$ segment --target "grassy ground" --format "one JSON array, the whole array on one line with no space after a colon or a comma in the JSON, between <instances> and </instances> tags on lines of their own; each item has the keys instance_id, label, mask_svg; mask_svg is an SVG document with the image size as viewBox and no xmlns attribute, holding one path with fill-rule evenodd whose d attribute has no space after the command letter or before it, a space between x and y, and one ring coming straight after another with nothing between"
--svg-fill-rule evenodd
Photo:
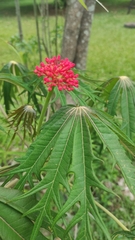
<instances>
[{"instance_id":1,"label":"grassy ground","mask_svg":"<svg viewBox=\"0 0 135 240\"><path fill-rule=\"evenodd\" d=\"M8 42L12 36L18 34L18 30L16 18L15 16L9 17L1 17L0 20L1 31L0 32L0 53L1 57L0 62L0 67L4 64L11 60L19 61L17 60L19 60L18 56L8 44ZM23 29L26 39L32 35L35 35L35 32L34 19L33 17L29 17L29 22L27 17L23 17L22 20Z\"/></svg>"},{"instance_id":2,"label":"grassy ground","mask_svg":"<svg viewBox=\"0 0 135 240\"><path fill-rule=\"evenodd\" d=\"M134 49L135 29L124 28L124 24L130 22L134 22L134 18L135 10L132 10L128 16L126 13L126 8L125 10L111 11L108 13L103 12L95 15L92 28L91 35L90 46L89 44L88 62L87 67L90 72L90 75L95 79L107 79L117 75L126 75L135 80L135 71L134 64L135 60Z\"/></svg>"}]
</instances>

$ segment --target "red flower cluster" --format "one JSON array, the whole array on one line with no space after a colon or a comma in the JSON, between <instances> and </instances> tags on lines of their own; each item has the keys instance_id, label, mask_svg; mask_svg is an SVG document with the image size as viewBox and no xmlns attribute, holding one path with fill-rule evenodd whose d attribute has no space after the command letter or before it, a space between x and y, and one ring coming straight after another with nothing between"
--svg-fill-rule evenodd
<instances>
[{"instance_id":1,"label":"red flower cluster","mask_svg":"<svg viewBox=\"0 0 135 240\"><path fill-rule=\"evenodd\" d=\"M74 72L70 69L72 68L76 65L75 64L71 62L66 58L67 59L61 59L60 55L56 57L50 58L51 59L47 58L45 59L46 63L41 62L39 67L37 65L34 71L37 76L45 76L44 78L44 82L47 86L48 87L48 91L51 91L53 87L57 86L59 91L64 90L72 91L75 88L73 87L78 87L78 79L77 81L78 74L74 74Z\"/></svg>"}]
</instances>

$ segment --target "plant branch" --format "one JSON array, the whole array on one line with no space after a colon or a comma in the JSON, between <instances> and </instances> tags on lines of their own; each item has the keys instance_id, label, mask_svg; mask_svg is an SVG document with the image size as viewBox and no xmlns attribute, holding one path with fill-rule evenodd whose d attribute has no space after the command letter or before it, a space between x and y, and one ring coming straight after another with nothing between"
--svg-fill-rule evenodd
<instances>
[{"instance_id":1,"label":"plant branch","mask_svg":"<svg viewBox=\"0 0 135 240\"><path fill-rule=\"evenodd\" d=\"M36 0L34 0L34 6L33 4L34 8L34 12L36 24L37 37L38 43L39 55L40 63L42 60L42 55L41 50L40 37L39 28L38 19L37 6Z\"/></svg>"},{"instance_id":2,"label":"plant branch","mask_svg":"<svg viewBox=\"0 0 135 240\"><path fill-rule=\"evenodd\" d=\"M55 36L55 53L57 57L58 51L58 5L57 0L55 0L55 31L56 29Z\"/></svg>"},{"instance_id":3,"label":"plant branch","mask_svg":"<svg viewBox=\"0 0 135 240\"><path fill-rule=\"evenodd\" d=\"M39 134L41 128L45 115L46 112L49 105L49 102L51 98L53 91L54 90L50 91L49 91L46 98L44 106L43 106L39 120L38 126L37 129L37 134Z\"/></svg>"},{"instance_id":4,"label":"plant branch","mask_svg":"<svg viewBox=\"0 0 135 240\"><path fill-rule=\"evenodd\" d=\"M109 211L96 201L95 200L95 204L101 209L115 221L124 231L131 231L125 227L120 221L121 220L119 220Z\"/></svg>"}]
</instances>

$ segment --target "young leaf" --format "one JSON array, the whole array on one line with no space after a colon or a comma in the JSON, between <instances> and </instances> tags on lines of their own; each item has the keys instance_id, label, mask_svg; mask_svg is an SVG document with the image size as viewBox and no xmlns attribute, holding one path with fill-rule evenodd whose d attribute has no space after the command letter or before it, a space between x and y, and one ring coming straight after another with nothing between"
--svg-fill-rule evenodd
<instances>
[{"instance_id":1,"label":"young leaf","mask_svg":"<svg viewBox=\"0 0 135 240\"><path fill-rule=\"evenodd\" d=\"M5 73L0 73L0 80L8 82L13 84L17 86L20 86L26 90L30 92L31 92L31 90L28 85L28 84L23 82L22 79L23 78L19 76L15 76L11 74Z\"/></svg>"},{"instance_id":2,"label":"young leaf","mask_svg":"<svg viewBox=\"0 0 135 240\"><path fill-rule=\"evenodd\" d=\"M130 80L131 79L125 76L120 76L119 79L113 87L113 85L109 86L109 94L110 92L108 99L109 100L108 105L108 112L112 115L117 115L116 110L116 109L119 103L122 117L122 125L121 127L128 137L132 138L132 133L135 133L135 86L134 82ZM115 78L112 82L114 84L115 82ZM120 102L119 100L120 98Z\"/></svg>"},{"instance_id":3,"label":"young leaf","mask_svg":"<svg viewBox=\"0 0 135 240\"><path fill-rule=\"evenodd\" d=\"M115 85L110 93L109 98L108 106L108 110L109 114L114 115L116 115L116 107L118 103L118 101L120 97L120 93L121 89L120 86L120 82L118 81Z\"/></svg>"}]
</instances>

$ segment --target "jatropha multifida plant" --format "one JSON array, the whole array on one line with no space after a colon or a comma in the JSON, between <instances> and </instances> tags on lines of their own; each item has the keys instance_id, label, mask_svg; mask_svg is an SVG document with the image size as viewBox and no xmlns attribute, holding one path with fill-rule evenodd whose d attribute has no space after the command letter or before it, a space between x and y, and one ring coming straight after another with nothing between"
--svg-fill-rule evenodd
<instances>
[{"instance_id":1,"label":"jatropha multifida plant","mask_svg":"<svg viewBox=\"0 0 135 240\"><path fill-rule=\"evenodd\" d=\"M135 98L135 93L134 83L128 78L121 78L117 77L109 80L105 83L96 85L85 72L74 70L75 65L67 59L63 59L59 56L47 58L36 67L33 74L27 73L23 71L20 76L11 74L5 74L1 71L0 79L25 88L24 94L28 93L28 102L24 105L13 112L10 116L10 128L14 128L15 134L19 131L24 131L24 139L26 136L27 130L33 138L33 142L28 148L23 156L15 160L18 164L7 167L1 168L1 174L4 181L1 191L0 211L1 215L0 230L0 237L7 240L18 239L39 240L44 239L79 240L83 239L87 240L96 239L94 225L99 236L101 232L105 239L111 239L117 235L122 235L131 238L134 234L133 230L130 230L108 210L100 204L100 196L96 195L97 189L101 191L107 191L109 195L114 194L114 198L117 198L113 191L105 186L100 179L94 167L96 160L102 159L103 163L102 150L99 154L94 145L94 139L97 138L97 144L102 144L104 149L108 152L108 165L111 157L124 178L131 192L135 195L135 169L132 163L135 150L135 146L132 140L135 132L135 110L134 106ZM100 208L118 224L118 231L113 237L111 229L107 229L107 224L103 220ZM73 104L67 105L66 92L73 98ZM55 104L59 98L61 105L60 109L55 108ZM30 106L30 101L33 101L34 107ZM128 120L124 126L126 116ZM117 119L117 112L119 112L119 118ZM37 107L37 115L35 110ZM23 126L22 130L19 126Z\"/></svg>"}]
</instances>

